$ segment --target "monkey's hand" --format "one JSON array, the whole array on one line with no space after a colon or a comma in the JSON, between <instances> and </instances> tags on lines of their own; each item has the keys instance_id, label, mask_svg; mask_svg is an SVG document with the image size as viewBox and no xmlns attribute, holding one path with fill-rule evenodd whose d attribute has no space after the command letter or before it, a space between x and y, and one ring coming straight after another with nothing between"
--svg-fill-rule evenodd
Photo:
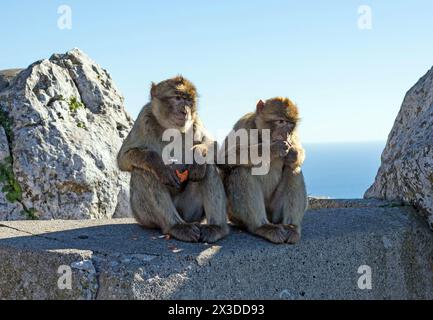
<instances>
[{"instance_id":1,"label":"monkey's hand","mask_svg":"<svg viewBox=\"0 0 433 320\"><path fill-rule=\"evenodd\" d=\"M290 148L290 144L286 141L279 140L272 142L270 146L271 158L273 159L280 158L284 158L286 157L288 153Z\"/></svg>"},{"instance_id":2,"label":"monkey's hand","mask_svg":"<svg viewBox=\"0 0 433 320\"><path fill-rule=\"evenodd\" d=\"M195 162L194 163L188 166L189 176L189 180L194 181L194 182L203 180L206 174L206 171L207 167L206 163L202 164L199 164ZM194 152L194 156L202 157L205 158L207 154L208 150L207 146L206 145L202 143L203 144L198 144L193 147Z\"/></svg>"},{"instance_id":3,"label":"monkey's hand","mask_svg":"<svg viewBox=\"0 0 433 320\"><path fill-rule=\"evenodd\" d=\"M188 166L189 176L189 180L194 181L194 182L203 180L205 178L206 174L207 165L205 164L199 164L195 163Z\"/></svg>"},{"instance_id":4,"label":"monkey's hand","mask_svg":"<svg viewBox=\"0 0 433 320\"><path fill-rule=\"evenodd\" d=\"M202 157L206 157L208 150L208 146L206 144L202 143L200 144L194 145L193 148L194 154L197 153L197 155Z\"/></svg>"},{"instance_id":5,"label":"monkey's hand","mask_svg":"<svg viewBox=\"0 0 433 320\"><path fill-rule=\"evenodd\" d=\"M299 153L297 149L295 148L291 148L288 152L286 156L285 157L285 162L288 164L293 164L293 163L297 162Z\"/></svg>"},{"instance_id":6,"label":"monkey's hand","mask_svg":"<svg viewBox=\"0 0 433 320\"><path fill-rule=\"evenodd\" d=\"M304 152L302 148L291 147L283 162L292 169L294 170L301 166L304 160Z\"/></svg>"},{"instance_id":7,"label":"monkey's hand","mask_svg":"<svg viewBox=\"0 0 433 320\"><path fill-rule=\"evenodd\" d=\"M161 183L165 184L165 185L173 187L177 189L181 188L181 183L179 178L176 173L176 169L175 171L172 166L168 166L164 165L165 166L160 166L159 165L158 170L154 170L154 171Z\"/></svg>"}]
</instances>

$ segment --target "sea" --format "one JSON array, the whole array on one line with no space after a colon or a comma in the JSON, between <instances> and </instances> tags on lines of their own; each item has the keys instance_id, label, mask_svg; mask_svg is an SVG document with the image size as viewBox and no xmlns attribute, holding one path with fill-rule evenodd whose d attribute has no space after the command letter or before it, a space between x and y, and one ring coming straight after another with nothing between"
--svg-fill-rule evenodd
<instances>
[{"instance_id":1,"label":"sea","mask_svg":"<svg viewBox=\"0 0 433 320\"><path fill-rule=\"evenodd\" d=\"M329 143L307 143L303 145L306 151L306 159L303 166L303 171L307 187L307 193L311 196L315 196L339 199L362 198L365 192L373 183L380 165L380 158L386 142Z\"/></svg>"}]
</instances>

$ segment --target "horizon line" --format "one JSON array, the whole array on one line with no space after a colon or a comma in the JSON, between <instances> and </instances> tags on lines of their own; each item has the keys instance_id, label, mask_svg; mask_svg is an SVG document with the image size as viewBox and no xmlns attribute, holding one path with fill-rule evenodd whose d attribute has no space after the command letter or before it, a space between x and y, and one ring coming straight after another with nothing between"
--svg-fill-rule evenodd
<instances>
[{"instance_id":1,"label":"horizon line","mask_svg":"<svg viewBox=\"0 0 433 320\"><path fill-rule=\"evenodd\" d=\"M336 140L333 140L329 141L303 141L302 144L336 144L355 143L382 143L386 144L387 140L350 140L352 141L346 140L340 140L342 141Z\"/></svg>"}]
</instances>

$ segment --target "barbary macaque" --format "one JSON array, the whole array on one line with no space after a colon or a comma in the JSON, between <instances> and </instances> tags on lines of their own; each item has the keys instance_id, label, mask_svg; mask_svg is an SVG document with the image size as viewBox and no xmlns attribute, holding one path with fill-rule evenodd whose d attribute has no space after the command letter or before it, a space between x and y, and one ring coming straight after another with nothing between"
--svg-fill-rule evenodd
<instances>
[{"instance_id":1,"label":"barbary macaque","mask_svg":"<svg viewBox=\"0 0 433 320\"><path fill-rule=\"evenodd\" d=\"M299 122L298 108L292 101L287 98L278 97L264 101L260 100L257 104L255 112L246 114L234 125L233 132L244 130L258 132L258 138L256 142L249 141L245 144L237 143L234 147L227 143L230 139L227 137L219 153L219 157L227 160L219 166L223 170L224 182L229 204L228 213L231 222L245 228L250 232L274 243L286 243L293 244L299 241L301 234L301 223L308 204L305 183L301 168L305 155L297 134L297 126ZM249 161L230 163L226 163L230 153L234 151L238 157L241 150L247 150L252 154L253 147L259 147L262 154L269 152L269 162L266 174L254 174L252 168L256 165L250 156ZM267 143L262 137L266 136L264 133L268 133Z\"/></svg>"},{"instance_id":2,"label":"barbary macaque","mask_svg":"<svg viewBox=\"0 0 433 320\"><path fill-rule=\"evenodd\" d=\"M193 242L215 242L227 235L229 231L226 215L227 203L223 184L216 165L212 163L198 163L194 157L192 163L187 163L185 153L178 159L164 159L164 149L168 143L164 138L164 133L168 130L178 130L182 146L187 146L186 135L193 135L192 149L205 158L209 148L213 146L213 141L206 132L197 114L197 95L195 86L181 75L156 84L152 84L151 93L151 101L143 107L131 131L125 140L118 155L118 165L121 170L131 172L130 189L130 198L133 215L140 224L147 228L158 228L164 233L182 241ZM207 224L200 224L205 217Z\"/></svg>"}]
</instances>

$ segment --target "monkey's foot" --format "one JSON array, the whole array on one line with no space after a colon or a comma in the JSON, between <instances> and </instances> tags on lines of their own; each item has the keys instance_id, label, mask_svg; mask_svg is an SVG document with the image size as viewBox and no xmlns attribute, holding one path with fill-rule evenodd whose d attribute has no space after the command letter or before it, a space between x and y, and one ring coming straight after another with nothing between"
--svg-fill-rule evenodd
<instances>
[{"instance_id":1,"label":"monkey's foot","mask_svg":"<svg viewBox=\"0 0 433 320\"><path fill-rule=\"evenodd\" d=\"M274 243L279 244L285 243L288 241L290 233L287 229L280 225L269 224L265 224L254 231L255 234L264 238Z\"/></svg>"},{"instance_id":2,"label":"monkey's foot","mask_svg":"<svg viewBox=\"0 0 433 320\"><path fill-rule=\"evenodd\" d=\"M291 224L287 224L282 226L289 232L289 236L286 242L289 244L296 244L300 239L300 235L297 230L297 226Z\"/></svg>"},{"instance_id":3,"label":"monkey's foot","mask_svg":"<svg viewBox=\"0 0 433 320\"><path fill-rule=\"evenodd\" d=\"M187 223L183 224L178 224L174 226L169 230L169 234L173 237L179 240L187 242L198 242L200 238L200 227L195 223Z\"/></svg>"},{"instance_id":4,"label":"monkey's foot","mask_svg":"<svg viewBox=\"0 0 433 320\"><path fill-rule=\"evenodd\" d=\"M200 228L201 233L200 237L200 241L209 243L213 243L217 241L226 236L229 232L229 231L228 227L224 227L217 225L201 225Z\"/></svg>"}]
</instances>

